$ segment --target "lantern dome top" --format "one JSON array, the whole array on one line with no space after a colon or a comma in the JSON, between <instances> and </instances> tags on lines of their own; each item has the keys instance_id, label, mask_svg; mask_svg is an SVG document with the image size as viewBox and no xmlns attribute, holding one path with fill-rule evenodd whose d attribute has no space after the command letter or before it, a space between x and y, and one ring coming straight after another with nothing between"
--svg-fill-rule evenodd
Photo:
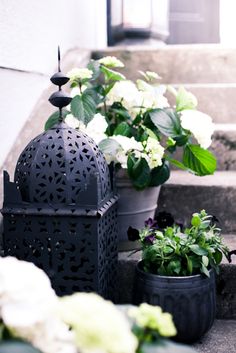
<instances>
[{"instance_id":1,"label":"lantern dome top","mask_svg":"<svg viewBox=\"0 0 236 353\"><path fill-rule=\"evenodd\" d=\"M26 147L21 154L16 165L15 176L15 182L20 192L23 201L38 204L45 204L53 206L60 205L64 205L89 206L98 205L110 198L112 194L109 170L107 164L103 155L93 140L82 132L69 127L66 123L61 122L33 139Z\"/></svg>"}]
</instances>

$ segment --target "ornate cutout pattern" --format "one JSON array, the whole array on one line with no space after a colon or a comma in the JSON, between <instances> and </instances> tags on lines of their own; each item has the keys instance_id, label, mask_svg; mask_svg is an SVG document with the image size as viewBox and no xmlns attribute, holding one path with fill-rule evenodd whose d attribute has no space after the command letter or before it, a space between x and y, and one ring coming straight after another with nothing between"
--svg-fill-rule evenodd
<instances>
[{"instance_id":1,"label":"ornate cutout pattern","mask_svg":"<svg viewBox=\"0 0 236 353\"><path fill-rule=\"evenodd\" d=\"M104 157L92 139L82 132L68 128L66 124L62 124L63 128L54 128L43 133L30 142L20 156L17 163L15 174L15 181L21 192L23 201L34 203L63 204L80 204L80 192L86 190L92 178L97 177L100 187L96 188L100 191L99 199L102 200L106 199L111 193L111 185L108 167Z\"/></svg>"}]
</instances>

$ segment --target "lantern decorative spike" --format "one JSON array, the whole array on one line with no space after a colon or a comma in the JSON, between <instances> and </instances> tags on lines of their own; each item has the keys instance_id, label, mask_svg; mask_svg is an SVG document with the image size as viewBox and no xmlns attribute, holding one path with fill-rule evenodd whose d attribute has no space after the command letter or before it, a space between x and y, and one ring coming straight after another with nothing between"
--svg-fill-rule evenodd
<instances>
[{"instance_id":1,"label":"lantern decorative spike","mask_svg":"<svg viewBox=\"0 0 236 353\"><path fill-rule=\"evenodd\" d=\"M58 86L58 91L54 92L49 98L50 103L55 106L59 108L59 113L60 111L59 117L59 121L62 122L63 120L62 112L62 108L66 106L71 102L72 98L65 92L61 89L61 86L65 85L69 80L69 78L61 72L60 63L60 57L61 59L60 52L60 48L58 45L58 72L53 75L50 80L54 84Z\"/></svg>"}]
</instances>

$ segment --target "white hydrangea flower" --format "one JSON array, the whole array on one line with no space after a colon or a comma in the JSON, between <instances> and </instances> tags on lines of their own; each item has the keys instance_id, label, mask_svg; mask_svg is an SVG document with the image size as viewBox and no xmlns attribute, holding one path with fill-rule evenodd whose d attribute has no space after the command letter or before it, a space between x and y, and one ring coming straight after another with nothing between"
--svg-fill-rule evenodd
<instances>
[{"instance_id":1,"label":"white hydrangea flower","mask_svg":"<svg viewBox=\"0 0 236 353\"><path fill-rule=\"evenodd\" d=\"M122 148L118 151L117 152L113 159L113 161L117 162L121 164L122 168L126 169L127 167L128 152L133 151L143 151L143 147L142 143L135 140L134 137L129 138L129 137L124 136L120 135L115 135L109 138L112 139L119 143L121 147ZM107 156L105 154L105 156L107 160Z\"/></svg>"},{"instance_id":2,"label":"white hydrangea flower","mask_svg":"<svg viewBox=\"0 0 236 353\"><path fill-rule=\"evenodd\" d=\"M93 72L93 71L86 68L74 68L68 72L67 75L70 79L71 81L78 80L88 79L92 78Z\"/></svg>"},{"instance_id":3,"label":"white hydrangea flower","mask_svg":"<svg viewBox=\"0 0 236 353\"><path fill-rule=\"evenodd\" d=\"M208 115L199 111L195 110L182 110L180 118L182 127L185 129L190 131L196 139L201 147L205 149L206 149L210 146L212 141L211 137L214 131L214 123L212 122L212 118Z\"/></svg>"},{"instance_id":4,"label":"white hydrangea flower","mask_svg":"<svg viewBox=\"0 0 236 353\"><path fill-rule=\"evenodd\" d=\"M131 332L128 321L118 309L111 302L107 301L95 294L91 293L87 294L83 293L78 293L61 299L61 316L65 322L71 326L74 332L77 345L81 352L92 353L96 352L113 353L135 353L137 346L137 339Z\"/></svg>"},{"instance_id":5,"label":"white hydrangea flower","mask_svg":"<svg viewBox=\"0 0 236 353\"><path fill-rule=\"evenodd\" d=\"M87 125L87 126L84 131L87 134L98 144L99 142L107 137L105 133L106 129L107 129L108 125L105 118L102 114L98 113L96 114L95 114L93 118Z\"/></svg>"},{"instance_id":6,"label":"white hydrangea flower","mask_svg":"<svg viewBox=\"0 0 236 353\"><path fill-rule=\"evenodd\" d=\"M81 122L71 114L68 114L65 119L65 123L70 127L74 129L79 128L81 124Z\"/></svg>"},{"instance_id":7,"label":"white hydrangea flower","mask_svg":"<svg viewBox=\"0 0 236 353\"><path fill-rule=\"evenodd\" d=\"M145 149L146 153L142 155L147 161L151 169L162 165L162 157L163 159L165 149L161 145L158 140L154 139L155 138L148 137L148 138L145 145Z\"/></svg>"},{"instance_id":8,"label":"white hydrangea flower","mask_svg":"<svg viewBox=\"0 0 236 353\"><path fill-rule=\"evenodd\" d=\"M0 258L0 316L6 326L10 329L14 336L19 337L32 343L32 345L39 349L44 353L75 353L74 345L74 341L68 328L59 318L56 313L58 309L59 301L52 287L49 279L45 273L30 262L20 261L13 257L7 257L5 258Z\"/></svg>"},{"instance_id":9,"label":"white hydrangea flower","mask_svg":"<svg viewBox=\"0 0 236 353\"><path fill-rule=\"evenodd\" d=\"M142 80L137 80L137 86L140 91L141 101L141 106L146 109L154 109L158 108L162 109L168 107L169 105L167 98L164 95L166 89L163 85L157 86L153 86Z\"/></svg>"},{"instance_id":10,"label":"white hydrangea flower","mask_svg":"<svg viewBox=\"0 0 236 353\"><path fill-rule=\"evenodd\" d=\"M108 56L104 57L98 60L100 64L104 65L104 66L112 68L117 67L124 67L124 64L118 59L114 56Z\"/></svg>"},{"instance_id":11,"label":"white hydrangea flower","mask_svg":"<svg viewBox=\"0 0 236 353\"><path fill-rule=\"evenodd\" d=\"M127 80L123 80L123 81L116 82L112 89L111 89L107 95L107 105L111 105L115 102L122 102L122 105L128 110L133 107L140 106L140 98L141 100L140 93L135 84L131 81Z\"/></svg>"},{"instance_id":12,"label":"white hydrangea flower","mask_svg":"<svg viewBox=\"0 0 236 353\"><path fill-rule=\"evenodd\" d=\"M121 146L125 152L127 152L131 150L135 150L142 151L143 149L142 143L135 140L134 137L128 137L120 135L115 135L111 137L111 138L117 141Z\"/></svg>"}]
</instances>

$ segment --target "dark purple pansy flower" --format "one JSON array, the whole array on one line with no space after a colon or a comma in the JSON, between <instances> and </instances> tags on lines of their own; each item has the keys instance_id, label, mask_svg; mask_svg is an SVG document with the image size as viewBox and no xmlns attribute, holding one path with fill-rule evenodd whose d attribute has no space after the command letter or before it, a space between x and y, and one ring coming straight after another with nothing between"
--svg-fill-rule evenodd
<instances>
[{"instance_id":1,"label":"dark purple pansy flower","mask_svg":"<svg viewBox=\"0 0 236 353\"><path fill-rule=\"evenodd\" d=\"M127 231L127 233L129 241L134 241L139 240L139 231L137 229L133 228L130 226Z\"/></svg>"},{"instance_id":2,"label":"dark purple pansy flower","mask_svg":"<svg viewBox=\"0 0 236 353\"><path fill-rule=\"evenodd\" d=\"M144 222L145 226L146 226L150 228L156 228L157 226L157 221L151 218L149 218Z\"/></svg>"},{"instance_id":3,"label":"dark purple pansy flower","mask_svg":"<svg viewBox=\"0 0 236 353\"><path fill-rule=\"evenodd\" d=\"M163 211L161 212L159 212L156 217L157 224L160 229L166 229L164 228L169 227L173 226L174 222L174 218L173 217L170 213Z\"/></svg>"},{"instance_id":4,"label":"dark purple pansy flower","mask_svg":"<svg viewBox=\"0 0 236 353\"><path fill-rule=\"evenodd\" d=\"M154 235L151 234L149 235L146 237L145 236L144 242L147 244L151 244L152 245L155 241L156 239Z\"/></svg>"}]
</instances>

